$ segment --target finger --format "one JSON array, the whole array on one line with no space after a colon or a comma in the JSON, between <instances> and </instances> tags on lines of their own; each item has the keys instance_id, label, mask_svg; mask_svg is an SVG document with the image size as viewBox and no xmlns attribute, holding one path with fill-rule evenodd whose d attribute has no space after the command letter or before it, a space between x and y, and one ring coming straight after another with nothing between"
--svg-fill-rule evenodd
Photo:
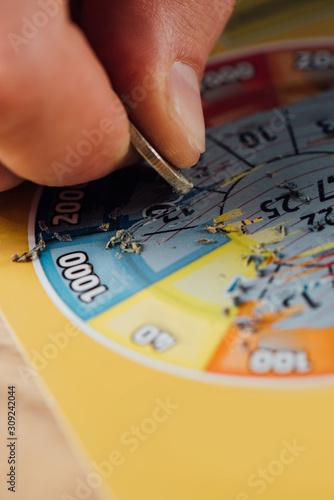
<instances>
[{"instance_id":1,"label":"finger","mask_svg":"<svg viewBox=\"0 0 334 500\"><path fill-rule=\"evenodd\" d=\"M207 58L224 26L232 10L232 0L167 0L121 0L110 2L110 0L84 0L81 23L91 43L108 72L115 88L130 112L130 116L142 133L148 137L164 156L179 167L187 167L195 164L205 147L205 133L199 86Z\"/></svg>"},{"instance_id":2,"label":"finger","mask_svg":"<svg viewBox=\"0 0 334 500\"><path fill-rule=\"evenodd\" d=\"M0 45L1 49L0 82L0 161L15 175L41 184L54 185L76 184L101 177L125 162L129 149L129 128L126 113L119 99L112 88L108 77L80 30L69 21L65 0L16 0L14 9L12 0L0 0Z\"/></svg>"},{"instance_id":3,"label":"finger","mask_svg":"<svg viewBox=\"0 0 334 500\"><path fill-rule=\"evenodd\" d=\"M2 165L0 165L0 192L8 190L13 188L17 186L23 182L23 179L20 178L14 174L5 167Z\"/></svg>"}]
</instances>

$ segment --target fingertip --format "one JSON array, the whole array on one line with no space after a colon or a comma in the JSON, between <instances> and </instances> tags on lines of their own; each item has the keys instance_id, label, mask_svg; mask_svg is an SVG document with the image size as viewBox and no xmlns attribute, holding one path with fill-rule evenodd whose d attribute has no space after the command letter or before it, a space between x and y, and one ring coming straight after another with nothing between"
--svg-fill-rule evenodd
<instances>
[{"instance_id":1,"label":"fingertip","mask_svg":"<svg viewBox=\"0 0 334 500\"><path fill-rule=\"evenodd\" d=\"M168 94L167 98L170 115L175 124L184 132L189 144L197 155L203 153L205 149L205 126L197 72L194 68L182 62L177 61L172 65L167 78L168 84Z\"/></svg>"},{"instance_id":2,"label":"fingertip","mask_svg":"<svg viewBox=\"0 0 334 500\"><path fill-rule=\"evenodd\" d=\"M136 103L130 111L130 115L139 130L158 152L165 159L178 168L189 168L195 165L205 150L205 125L201 98L199 81L196 70L189 65L178 61L172 64L168 60L163 77L161 77L161 69L150 69L141 76L143 82L148 73L156 83L155 89L147 92L147 98L141 102Z\"/></svg>"},{"instance_id":3,"label":"fingertip","mask_svg":"<svg viewBox=\"0 0 334 500\"><path fill-rule=\"evenodd\" d=\"M180 168L189 168L197 163L201 153L205 151L205 130L200 91L201 61L195 61L179 49L183 38L175 35L174 40L169 39L176 27L166 33L166 29L158 29L166 15L161 3L155 1L154 18L147 7L141 7L133 0L127 0L120 6L117 2L111 3L104 0L99 0L100 10L96 8L96 2L88 1L84 3L83 26L91 43L107 71L115 89L128 112L130 119L144 136L161 155L172 164ZM130 16L124 17L124 11L128 5ZM132 37L128 36L131 29Z\"/></svg>"}]
</instances>

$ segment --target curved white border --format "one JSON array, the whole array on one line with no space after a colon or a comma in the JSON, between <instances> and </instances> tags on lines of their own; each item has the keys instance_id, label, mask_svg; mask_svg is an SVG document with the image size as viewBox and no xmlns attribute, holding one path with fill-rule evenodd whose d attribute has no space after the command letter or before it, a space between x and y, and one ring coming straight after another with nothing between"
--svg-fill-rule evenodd
<instances>
[{"instance_id":1,"label":"curved white border","mask_svg":"<svg viewBox=\"0 0 334 500\"><path fill-rule=\"evenodd\" d=\"M139 353L121 345L107 337L88 325L85 321L80 319L59 296L52 287L46 276L39 260L37 259L33 263L36 274L45 291L51 300L65 316L79 328L85 334L98 343L124 357L140 364L175 377L180 377L194 381L205 383L242 387L286 389L294 389L300 387L305 388L309 388L327 385L334 385L334 375L325 375L298 377L288 377L283 379L276 377L268 378L252 376L242 376L212 373L200 370L196 370L189 368L184 368L165 361L160 361ZM28 233L29 249L33 248L36 244L35 235L35 224L38 205L42 192L43 188L41 187L36 191L30 211L28 227Z\"/></svg>"},{"instance_id":2,"label":"curved white border","mask_svg":"<svg viewBox=\"0 0 334 500\"><path fill-rule=\"evenodd\" d=\"M210 383L221 385L258 388L263 389L269 388L282 389L309 388L334 385L334 375L313 375L300 377L290 376L285 378L271 377L243 376L212 373L201 370L197 370L190 368L184 368L165 361L160 361L139 353L121 345L94 329L76 315L54 290L46 276L39 260L33 262L36 274L45 291L51 300L66 317L92 339L107 348L128 359L140 364L175 377L179 377L203 383ZM239 50L228 54L210 60L209 63L221 60L229 61L239 54L247 57L252 54L260 52L270 52L275 47L279 48L284 47L302 47L303 43L308 46L314 46L330 42L334 44L334 37L325 39L318 39L310 41L303 39L297 41L272 44L266 48L258 46L246 51ZM41 195L44 188L40 186L36 191L30 210L28 226L28 240L30 249L36 245L35 234L35 227L37 210Z\"/></svg>"}]
</instances>

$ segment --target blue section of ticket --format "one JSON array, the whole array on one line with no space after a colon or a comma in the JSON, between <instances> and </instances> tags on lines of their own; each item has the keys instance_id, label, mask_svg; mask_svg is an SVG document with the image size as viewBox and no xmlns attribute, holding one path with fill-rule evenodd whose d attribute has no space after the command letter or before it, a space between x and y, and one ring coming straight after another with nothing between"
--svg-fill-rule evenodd
<instances>
[{"instance_id":1,"label":"blue section of ticket","mask_svg":"<svg viewBox=\"0 0 334 500\"><path fill-rule=\"evenodd\" d=\"M109 235L105 233L76 237L70 242L49 242L46 249L41 255L40 261L46 276L57 294L75 314L84 320L88 320L138 292L180 269L230 240L228 237L222 234L213 235L212 244L204 245L198 242L202 235L204 225L195 230L181 232L177 239L169 244L158 246L153 242L143 246L142 254L121 252L117 246L107 250L106 245L109 239ZM99 283L92 281L95 286L105 287L104 291L87 304L80 298L84 295L72 287L76 279L75 266L78 261L78 273L82 272L79 267L92 266L91 272L87 277L79 278L84 288L92 276L98 277ZM73 255L73 280L66 278L66 270L71 271L70 267L61 267L62 258L70 262ZM75 260L82 255L86 256L79 260ZM170 259L165 258L167 253Z\"/></svg>"}]
</instances>

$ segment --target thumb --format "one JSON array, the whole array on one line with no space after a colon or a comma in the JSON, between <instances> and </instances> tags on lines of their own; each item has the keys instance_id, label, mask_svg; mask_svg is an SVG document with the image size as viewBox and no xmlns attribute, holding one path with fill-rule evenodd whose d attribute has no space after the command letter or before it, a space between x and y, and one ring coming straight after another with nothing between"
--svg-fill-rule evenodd
<instances>
[{"instance_id":1,"label":"thumb","mask_svg":"<svg viewBox=\"0 0 334 500\"><path fill-rule=\"evenodd\" d=\"M129 112L130 117L141 131L167 160L179 167L189 167L197 162L200 154L205 150L205 131L200 92L200 82L207 58L233 10L233 0L186 0L182 2L175 0L92 0L85 0L82 12L81 23L92 45L106 69L114 87Z\"/></svg>"}]
</instances>

